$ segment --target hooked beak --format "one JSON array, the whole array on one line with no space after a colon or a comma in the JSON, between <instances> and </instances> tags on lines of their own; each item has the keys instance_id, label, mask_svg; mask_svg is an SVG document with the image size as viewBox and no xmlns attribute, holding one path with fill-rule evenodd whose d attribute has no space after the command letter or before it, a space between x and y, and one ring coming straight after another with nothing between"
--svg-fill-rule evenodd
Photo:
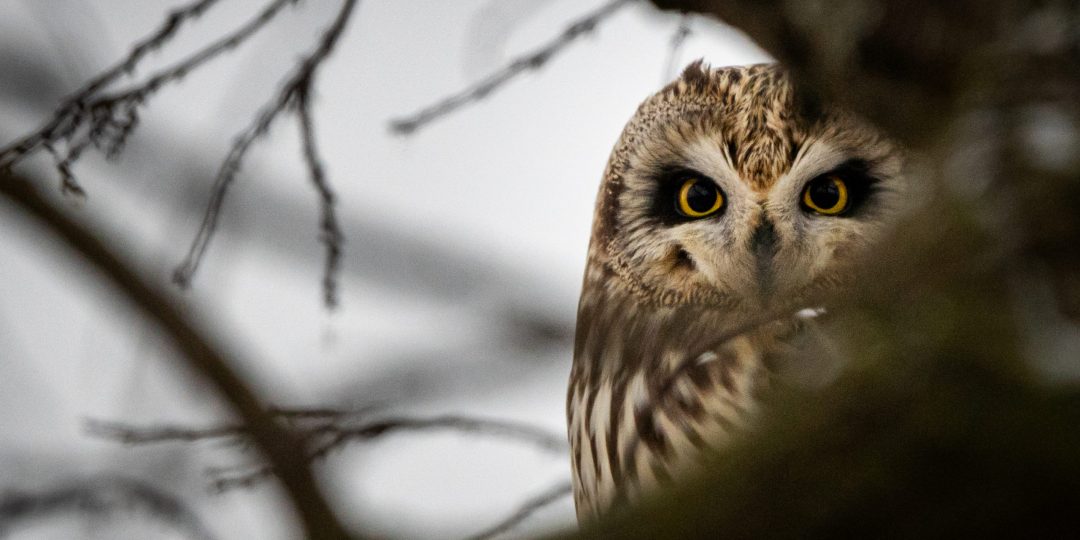
<instances>
[{"instance_id":1,"label":"hooked beak","mask_svg":"<svg viewBox=\"0 0 1080 540\"><path fill-rule=\"evenodd\" d=\"M774 284L774 277L773 273L774 261L777 249L777 239L775 230L771 221L764 212L759 223L750 238L750 250L754 258L759 289L763 298L772 295Z\"/></svg>"}]
</instances>

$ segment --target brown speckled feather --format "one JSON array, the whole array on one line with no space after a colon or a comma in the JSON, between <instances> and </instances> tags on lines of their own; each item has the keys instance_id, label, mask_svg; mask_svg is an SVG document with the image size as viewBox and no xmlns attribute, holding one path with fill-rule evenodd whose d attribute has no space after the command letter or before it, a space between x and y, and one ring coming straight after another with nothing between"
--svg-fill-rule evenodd
<instances>
[{"instance_id":1,"label":"brown speckled feather","mask_svg":"<svg viewBox=\"0 0 1080 540\"><path fill-rule=\"evenodd\" d=\"M791 348L789 341L803 326L795 317L769 315L780 312L791 314L824 292L841 286L848 271L838 254L851 252L878 232L880 218L896 206L900 161L894 148L874 131L840 112L823 111L812 115L799 108L787 76L775 65L711 69L696 61L678 79L644 102L626 127L609 160L600 189L579 310L567 404L576 506L581 519L594 517L619 504L629 503L686 473L705 449L719 448L749 427L773 378L772 362ZM879 193L858 219L823 220L798 208L800 192L807 180L843 163L865 163ZM670 170L690 170L714 181L726 197L724 211L705 220L669 222L661 218L655 209L668 203L662 183Z\"/></svg>"}]
</instances>

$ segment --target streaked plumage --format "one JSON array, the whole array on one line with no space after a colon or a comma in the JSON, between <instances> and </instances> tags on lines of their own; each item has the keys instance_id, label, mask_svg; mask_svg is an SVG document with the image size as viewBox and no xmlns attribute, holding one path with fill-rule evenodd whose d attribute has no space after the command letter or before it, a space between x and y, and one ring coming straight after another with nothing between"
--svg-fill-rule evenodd
<instances>
[{"instance_id":1,"label":"streaked plumage","mask_svg":"<svg viewBox=\"0 0 1080 540\"><path fill-rule=\"evenodd\" d=\"M816 110L799 101L784 72L772 65L711 69L698 62L688 67L679 79L645 101L626 127L609 160L600 189L579 310L567 405L577 511L582 520L596 516L692 469L703 449L717 448L751 424L783 360L798 356L804 323L794 312L816 306L823 294L842 288L860 251L887 226L902 198L901 160L895 148L874 130L838 110ZM712 181L723 196L723 211L698 220L671 212L673 185L690 174ZM813 212L800 203L808 183L832 172L851 176L852 209L836 217Z\"/></svg>"}]
</instances>

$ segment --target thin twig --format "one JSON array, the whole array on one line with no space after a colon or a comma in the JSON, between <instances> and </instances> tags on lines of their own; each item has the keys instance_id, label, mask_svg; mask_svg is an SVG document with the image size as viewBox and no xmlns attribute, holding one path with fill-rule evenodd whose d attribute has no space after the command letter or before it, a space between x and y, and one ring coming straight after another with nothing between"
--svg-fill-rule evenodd
<instances>
[{"instance_id":1,"label":"thin twig","mask_svg":"<svg viewBox=\"0 0 1080 540\"><path fill-rule=\"evenodd\" d=\"M142 84L129 90L101 99L122 101L134 99L140 101L166 84L179 80L221 54L239 46L269 23L283 8L290 4L294 5L300 0L274 0L253 18L241 27L177 63L154 74Z\"/></svg>"},{"instance_id":2,"label":"thin twig","mask_svg":"<svg viewBox=\"0 0 1080 540\"><path fill-rule=\"evenodd\" d=\"M312 463L324 459L330 454L353 442L371 441L396 432L420 432L446 430L461 433L504 438L528 443L544 451L556 454L565 454L567 443L565 437L551 433L531 425L499 420L481 419L456 416L441 416L427 419L405 418L389 418L353 426L328 423L314 428L307 433L311 439L323 439L320 443L311 445L309 459ZM221 492L236 488L249 487L273 476L273 466L264 464L251 467L224 467L207 470L215 491ZM151 436L157 433L147 433Z\"/></svg>"},{"instance_id":3,"label":"thin twig","mask_svg":"<svg viewBox=\"0 0 1080 540\"><path fill-rule=\"evenodd\" d=\"M513 421L448 415L425 418L401 417L387 417L366 421L354 421L373 409L366 408L355 411L342 411L331 409L270 409L276 417L290 419L298 436L307 441L306 462L313 464L350 443L375 440L394 433L445 431L475 435L503 438L529 444L543 451L559 455L567 451L566 437L532 425ZM115 422L87 420L86 425L90 435L129 444L151 444L167 442L189 442L240 438L246 435L246 427L239 425L227 425L204 428L192 428L176 426L136 427ZM261 464L253 466L214 468L207 471L215 490L219 492L238 487L248 487L273 476L275 467L271 464Z\"/></svg>"},{"instance_id":4,"label":"thin twig","mask_svg":"<svg viewBox=\"0 0 1080 540\"><path fill-rule=\"evenodd\" d=\"M662 75L662 84L666 84L677 75L681 53L687 39L692 34L691 25L691 15L687 13L683 13L680 17L678 26L669 43L669 48L668 55Z\"/></svg>"},{"instance_id":5,"label":"thin twig","mask_svg":"<svg viewBox=\"0 0 1080 540\"><path fill-rule=\"evenodd\" d=\"M67 195L72 195L78 198L85 198L85 191L77 181L74 176L71 170L71 160L64 156L50 143L46 142L44 145L45 150L52 156L55 166L61 177L61 192Z\"/></svg>"},{"instance_id":6,"label":"thin twig","mask_svg":"<svg viewBox=\"0 0 1080 540\"><path fill-rule=\"evenodd\" d=\"M310 114L307 104L317 70L332 53L354 10L358 0L344 0L341 8L333 23L324 33L316 49L303 58L272 101L266 104L250 125L237 136L216 177L208 206L198 232L185 259L174 272L174 281L182 287L187 287L202 260L214 232L227 191L234 179L247 152L255 141L267 131L278 115L291 106L299 103L298 110L301 115ZM328 251L326 276L332 286L336 278L337 262L340 256L340 232L333 213L333 194L327 189L330 198L323 196L323 223L321 228ZM325 183L313 143L311 156L307 150L307 135L305 135L305 153L313 183L322 193ZM327 297L328 301L333 298L333 287L329 287ZM311 170L312 158L317 167Z\"/></svg>"},{"instance_id":7,"label":"thin twig","mask_svg":"<svg viewBox=\"0 0 1080 540\"><path fill-rule=\"evenodd\" d=\"M198 0L186 6L170 10L169 15L159 28L146 38L136 44L126 58L90 81L74 96L67 101L83 101L104 87L125 74L129 75L134 71L138 64L148 53L158 50L172 38L186 21L199 17L220 0Z\"/></svg>"},{"instance_id":8,"label":"thin twig","mask_svg":"<svg viewBox=\"0 0 1080 540\"><path fill-rule=\"evenodd\" d=\"M212 59L240 45L271 21L285 6L299 0L275 0L252 19L233 32L203 48L173 66L161 70L152 75L144 82L122 91L96 96L99 91L122 75L131 71L146 54L161 47L176 34L182 22L197 16L214 2L200 2L172 13L160 29L148 38L137 44L125 60L92 80L73 96L65 100L45 126L0 151L0 170L7 169L40 147L45 146L56 158L56 166L62 178L64 191L68 193L75 184L70 167L90 145L103 149L109 158L119 154L128 138L138 123L138 109L152 95L167 84L179 81L189 73ZM62 156L55 147L60 143L66 143L68 153Z\"/></svg>"},{"instance_id":9,"label":"thin twig","mask_svg":"<svg viewBox=\"0 0 1080 540\"><path fill-rule=\"evenodd\" d=\"M170 426L143 428L136 429L121 423L91 419L87 419L84 423L87 434L96 437L111 440L125 444L148 444L164 442L192 442L213 439L239 437L246 433L246 429L239 425L228 425L202 429L195 429Z\"/></svg>"},{"instance_id":10,"label":"thin twig","mask_svg":"<svg viewBox=\"0 0 1080 540\"><path fill-rule=\"evenodd\" d=\"M302 139L304 159L308 169L311 182L319 195L321 214L319 239L325 248L325 259L322 283L325 305L331 308L337 306L337 276L339 272L342 251L343 237L335 213L335 196L326 179L323 165L319 155L314 132L308 89L304 88L297 93L297 113Z\"/></svg>"},{"instance_id":11,"label":"thin twig","mask_svg":"<svg viewBox=\"0 0 1080 540\"><path fill-rule=\"evenodd\" d=\"M527 71L539 69L576 39L591 32L600 23L633 0L612 0L602 7L569 25L559 36L534 51L517 58L506 66L483 79L474 85L441 100L411 115L390 120L390 132L403 135L408 135L431 122L452 112L465 105L482 100L514 78Z\"/></svg>"},{"instance_id":12,"label":"thin twig","mask_svg":"<svg viewBox=\"0 0 1080 540\"><path fill-rule=\"evenodd\" d=\"M149 280L118 256L100 240L41 197L29 182L0 173L0 196L35 220L93 267L120 293L158 326L172 341L186 365L205 378L223 400L230 404L243 421L250 438L274 468L302 521L309 538L344 538L348 536L317 487L306 460L303 441L264 412L263 402L234 367L239 363L220 352L225 349L199 331L189 316Z\"/></svg>"},{"instance_id":13,"label":"thin twig","mask_svg":"<svg viewBox=\"0 0 1080 540\"><path fill-rule=\"evenodd\" d=\"M308 439L322 437L327 439L327 443L313 447L311 458L320 457L348 440L370 440L396 432L448 431L510 439L528 443L544 451L558 454L566 451L565 437L533 425L513 421L452 415L444 415L427 418L389 417L357 423L335 422L345 415L337 416L323 408L313 414L300 410L290 410L289 416L300 421L306 417L317 420L312 427L297 426L297 434ZM166 442L188 442L245 435L247 428L241 425L227 425L204 428L192 428L170 425L150 427L137 427L117 422L88 419L85 425L90 435L128 444L148 444Z\"/></svg>"},{"instance_id":14,"label":"thin twig","mask_svg":"<svg viewBox=\"0 0 1080 540\"><path fill-rule=\"evenodd\" d=\"M127 444L148 444L170 442L191 442L245 436L247 429L242 425L223 425L204 428L194 428L169 425L150 427L136 427L119 422L88 418L83 421L88 435ZM298 424L297 435L306 437L318 431L326 423L364 416L375 410L372 406L353 410L342 409L316 408L309 409L293 408L268 407L265 414L283 420ZM303 423L313 423L313 427L305 429Z\"/></svg>"},{"instance_id":15,"label":"thin twig","mask_svg":"<svg viewBox=\"0 0 1080 540\"><path fill-rule=\"evenodd\" d=\"M0 167L9 167L20 159L48 141L55 141L57 133L62 126L71 124L74 116L81 114L92 97L100 90L123 76L132 73L142 59L151 52L158 50L174 37L185 22L199 17L220 0L198 0L185 6L171 10L168 16L154 32L136 44L125 58L89 81L78 90L62 100L50 121L36 131L9 145L0 150Z\"/></svg>"},{"instance_id":16,"label":"thin twig","mask_svg":"<svg viewBox=\"0 0 1080 540\"><path fill-rule=\"evenodd\" d=\"M515 512L499 523L475 535L469 537L470 540L487 540L509 531L523 522L541 509L559 500L572 494L572 485L568 482L561 482L526 500Z\"/></svg>"},{"instance_id":17,"label":"thin twig","mask_svg":"<svg viewBox=\"0 0 1080 540\"><path fill-rule=\"evenodd\" d=\"M321 457L350 440L370 440L395 432L451 431L461 433L510 439L530 444L544 451L559 454L565 452L567 443L565 437L535 426L518 422L451 415L445 415L429 418L414 418L400 417L386 418L354 426L330 424L326 424L316 429L315 434L330 435L329 441L313 450L313 457Z\"/></svg>"}]
</instances>

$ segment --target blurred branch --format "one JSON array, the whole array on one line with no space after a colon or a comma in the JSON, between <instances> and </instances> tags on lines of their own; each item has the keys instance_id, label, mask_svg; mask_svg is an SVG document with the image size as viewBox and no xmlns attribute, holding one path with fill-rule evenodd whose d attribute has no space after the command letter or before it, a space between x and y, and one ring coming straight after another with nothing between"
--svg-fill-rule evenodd
<instances>
[{"instance_id":1,"label":"blurred branch","mask_svg":"<svg viewBox=\"0 0 1080 540\"><path fill-rule=\"evenodd\" d=\"M187 256L174 273L174 281L183 287L188 287L202 259L216 228L221 209L228 189L232 183L248 150L257 139L264 135L278 115L291 106L297 109L301 124L305 159L313 184L320 194L322 205L321 239L327 250L326 266L324 272L324 300L329 307L336 303L336 276L341 249L341 233L333 211L334 197L325 180L323 169L316 151L311 123L310 97L318 69L332 53L354 11L358 0L344 0L334 21L324 33L317 47L300 61L275 98L263 108L250 125L238 135L218 172L205 215Z\"/></svg>"},{"instance_id":2,"label":"blurred branch","mask_svg":"<svg viewBox=\"0 0 1080 540\"><path fill-rule=\"evenodd\" d=\"M565 437L535 426L520 422L453 415L444 415L427 418L389 417L357 423L346 420L360 413L341 412L324 409L309 411L296 409L280 416L298 423L297 431L301 436L311 438L328 436L330 440L317 447L314 457L319 457L350 439L369 440L396 432L412 432L445 431L510 439L530 444L546 452L561 453L566 450ZM247 435L248 431L244 425L228 425L205 428L189 428L177 426L137 427L118 422L88 419L85 426L89 434L127 444L145 444L167 442L189 442ZM314 418L314 425L305 427L302 423Z\"/></svg>"},{"instance_id":3,"label":"blurred branch","mask_svg":"<svg viewBox=\"0 0 1080 540\"><path fill-rule=\"evenodd\" d=\"M447 97L411 115L390 120L390 132L403 135L409 135L433 121L451 113L468 104L482 100L518 76L528 71L540 69L553 57L577 39L591 32L602 22L633 0L612 0L595 11L573 22L557 37L541 47L514 60L506 66L471 86Z\"/></svg>"},{"instance_id":4,"label":"blurred branch","mask_svg":"<svg viewBox=\"0 0 1080 540\"><path fill-rule=\"evenodd\" d=\"M448 431L466 434L503 438L528 444L546 452L560 454L565 452L567 444L563 434L555 434L538 427L519 422L448 415L429 418L392 417L377 420L359 425L344 425L326 424L313 431L313 435L326 435L330 438L321 445L315 447L314 457L320 457L352 440L370 440L396 432L417 432Z\"/></svg>"},{"instance_id":5,"label":"blurred branch","mask_svg":"<svg viewBox=\"0 0 1080 540\"><path fill-rule=\"evenodd\" d=\"M156 323L175 345L186 365L204 378L244 421L252 440L275 470L301 519L309 538L347 538L347 534L335 517L317 487L306 462L302 441L264 412L263 403L233 366L235 362L222 353L223 348L198 329L189 317L164 294L130 265L122 260L86 229L65 215L37 193L29 182L15 177L0 175L0 196L45 227L54 237L98 271L134 306Z\"/></svg>"},{"instance_id":6,"label":"blurred branch","mask_svg":"<svg viewBox=\"0 0 1080 540\"><path fill-rule=\"evenodd\" d=\"M218 0L203 0L173 11L159 29L136 45L124 60L97 76L59 106L48 123L35 132L0 150L0 170L6 170L41 148L52 156L64 194L85 195L71 168L92 145L110 158L119 156L139 122L140 108L162 87L180 80L209 61L239 46L261 30L287 6L296 4L299 0L273 0L244 25L172 65L151 75L144 82L108 95L102 91L125 74L130 74L149 52L160 49L173 38L186 21L198 17ZM214 233L227 190L239 171L243 159L253 143L266 133L277 116L291 108L295 108L303 142L302 154L312 184L318 193L321 207L320 240L326 251L322 283L324 302L329 308L337 305L337 279L342 251L343 238L334 209L335 197L326 179L325 169L318 152L312 119L311 98L318 69L331 54L353 13L358 0L343 0L339 12L312 52L302 58L275 98L260 111L250 125L237 136L215 179L208 208L187 256L174 274L175 282L184 287L189 285Z\"/></svg>"},{"instance_id":7,"label":"blurred branch","mask_svg":"<svg viewBox=\"0 0 1080 540\"><path fill-rule=\"evenodd\" d=\"M502 521L487 529L469 538L473 540L487 540L509 531L520 524L540 510L553 503L565 497L572 495L572 485L568 482L561 482L528 499L512 514Z\"/></svg>"},{"instance_id":8,"label":"blurred branch","mask_svg":"<svg viewBox=\"0 0 1080 540\"><path fill-rule=\"evenodd\" d=\"M212 540L213 536L197 516L182 500L156 487L136 480L110 477L78 481L37 493L18 491L8 491L0 493L0 538L7 536L17 527L25 523L52 518L62 514L88 515L104 518L112 518L121 513L144 513L159 523L167 525L190 538L202 540Z\"/></svg>"},{"instance_id":9,"label":"blurred branch","mask_svg":"<svg viewBox=\"0 0 1080 540\"><path fill-rule=\"evenodd\" d=\"M273 19L282 8L297 0L275 0L249 22L232 33L198 51L175 65L151 75L148 80L127 90L108 95L99 95L100 91L126 74L130 74L147 54L161 48L173 38L185 22L199 16L218 0L203 0L173 11L159 29L136 45L125 59L91 80L73 95L63 100L50 121L36 131L0 150L0 170L8 169L41 147L54 155L64 192L80 195L84 193L75 180L70 168L90 145L103 149L107 157L115 157L121 152L127 139L138 123L138 110L152 94L167 84L181 80L188 73L221 54L240 45ZM68 150L62 154L58 148L62 144Z\"/></svg>"},{"instance_id":10,"label":"blurred branch","mask_svg":"<svg viewBox=\"0 0 1080 540\"><path fill-rule=\"evenodd\" d=\"M88 435L111 440L125 444L149 444L165 442L192 442L213 439L232 438L244 436L246 429L239 425L228 425L202 429L173 426L138 428L115 422L88 419L83 423Z\"/></svg>"},{"instance_id":11,"label":"blurred branch","mask_svg":"<svg viewBox=\"0 0 1080 540\"><path fill-rule=\"evenodd\" d=\"M692 33L690 24L692 20L691 15L684 13L679 17L679 23L669 42L669 48L668 55L662 75L661 84L666 84L672 80L678 73L680 56L686 40Z\"/></svg>"},{"instance_id":12,"label":"blurred branch","mask_svg":"<svg viewBox=\"0 0 1080 540\"><path fill-rule=\"evenodd\" d=\"M296 105L301 132L304 159L309 171L309 177L319 195L321 208L320 240L324 245L326 254L324 263L323 282L324 304L329 307L335 307L337 303L337 279L341 260L343 237L334 209L335 196L326 179L323 165L319 155L315 136L310 103L310 88L305 87L298 92Z\"/></svg>"},{"instance_id":13,"label":"blurred branch","mask_svg":"<svg viewBox=\"0 0 1080 540\"><path fill-rule=\"evenodd\" d=\"M310 464L322 459L350 443L371 441L394 433L448 431L462 434L502 438L531 445L542 451L561 455L567 451L567 443L563 434L555 434L538 427L520 422L449 415L421 418L394 416L367 420L361 419L367 410L355 411L338 411L330 409L292 409L287 411L279 411L278 415L289 420L295 428L297 436L306 441L308 450L305 460ZM86 426L91 435L128 444L147 444L167 442L187 442L245 437L249 431L242 425L217 426L208 428L190 428L177 426L137 427L115 422L88 420ZM252 485L274 474L274 463L246 469L233 467L221 468L210 471L216 489L221 490Z\"/></svg>"}]
</instances>

